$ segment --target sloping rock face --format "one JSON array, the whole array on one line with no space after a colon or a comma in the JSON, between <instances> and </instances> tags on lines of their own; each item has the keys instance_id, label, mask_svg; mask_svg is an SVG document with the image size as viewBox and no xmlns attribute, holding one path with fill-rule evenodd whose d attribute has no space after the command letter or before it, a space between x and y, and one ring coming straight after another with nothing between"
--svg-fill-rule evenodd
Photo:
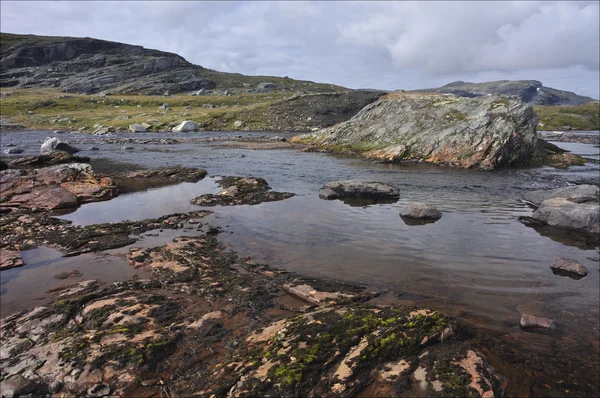
<instances>
[{"instance_id":1,"label":"sloping rock face","mask_svg":"<svg viewBox=\"0 0 600 398\"><path fill-rule=\"evenodd\" d=\"M3 39L8 44L3 43L0 54L0 64L2 71L0 78L0 85L4 87L61 87L64 91L89 94L104 90L127 93L134 92L149 94L161 94L167 90L175 92L212 88L216 86L215 82L207 78L197 76L195 71L204 69L191 64L178 55L136 46L87 38L25 36L2 34Z\"/></svg>"},{"instance_id":2,"label":"sloping rock face","mask_svg":"<svg viewBox=\"0 0 600 398\"><path fill-rule=\"evenodd\" d=\"M350 119L366 106L375 101L385 94L385 91L365 90L357 90L339 93L327 93L303 95L280 101L270 106L266 113L267 118L272 129L279 131L285 130L296 131L309 131L313 128L325 128Z\"/></svg>"},{"instance_id":3,"label":"sloping rock face","mask_svg":"<svg viewBox=\"0 0 600 398\"><path fill-rule=\"evenodd\" d=\"M399 161L403 160L422 161L465 168L475 168L489 170L499 167L516 165L526 163L535 155L538 144L536 134L537 117L530 106L515 98L509 97L491 97L463 98L450 95L403 93L392 93L367 106L351 119L328 129L294 138L297 141L315 144L319 147L335 151L358 153L368 158L386 161Z\"/></svg>"},{"instance_id":4,"label":"sloping rock face","mask_svg":"<svg viewBox=\"0 0 600 398\"><path fill-rule=\"evenodd\" d=\"M89 164L73 163L37 169L21 170L11 169L0 172L0 184L3 188L0 192L0 208L44 209L51 210L73 208L83 203L108 200L119 194L118 190L110 178L98 178Z\"/></svg>"},{"instance_id":5,"label":"sloping rock face","mask_svg":"<svg viewBox=\"0 0 600 398\"><path fill-rule=\"evenodd\" d=\"M466 97L475 97L489 95L512 95L519 96L523 101L533 105L578 105L593 101L592 98L578 95L574 93L555 89L543 86L541 82L533 80L513 81L504 80L499 81L476 83L458 81L451 83L439 88L418 90L415 91L426 92L449 93L456 95Z\"/></svg>"}]
</instances>

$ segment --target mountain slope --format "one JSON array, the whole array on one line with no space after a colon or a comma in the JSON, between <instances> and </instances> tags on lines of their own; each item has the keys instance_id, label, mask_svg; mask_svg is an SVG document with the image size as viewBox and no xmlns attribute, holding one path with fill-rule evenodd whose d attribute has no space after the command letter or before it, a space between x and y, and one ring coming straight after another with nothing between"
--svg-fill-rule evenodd
<instances>
[{"instance_id":1,"label":"mountain slope","mask_svg":"<svg viewBox=\"0 0 600 398\"><path fill-rule=\"evenodd\" d=\"M56 37L0 33L0 87L29 88L59 87L66 92L91 94L103 91L114 93L135 93L153 95L162 94L167 90L172 93L201 90L230 90L230 93L241 92L262 92L271 90L315 92L334 92L346 90L342 87L326 84L295 80L284 77L246 76L239 74L218 72L192 64L176 54L120 43L88 38ZM260 83L272 83L265 86Z\"/></svg>"},{"instance_id":2,"label":"mountain slope","mask_svg":"<svg viewBox=\"0 0 600 398\"><path fill-rule=\"evenodd\" d=\"M464 97L476 97L490 94L493 95L515 95L520 97L523 101L533 105L580 105L594 100L592 98L578 95L574 93L555 89L543 86L541 82L533 80L511 81L503 80L499 81L476 83L457 81L438 88L415 90L416 92L449 93Z\"/></svg>"}]
</instances>

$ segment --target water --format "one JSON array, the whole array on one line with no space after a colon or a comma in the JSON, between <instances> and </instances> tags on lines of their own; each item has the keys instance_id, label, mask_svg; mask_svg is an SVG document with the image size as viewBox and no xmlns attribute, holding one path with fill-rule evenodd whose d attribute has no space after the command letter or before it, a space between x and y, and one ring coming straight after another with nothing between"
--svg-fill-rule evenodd
<instances>
[{"instance_id":1,"label":"water","mask_svg":"<svg viewBox=\"0 0 600 398\"><path fill-rule=\"evenodd\" d=\"M82 153L93 157L92 166L108 170L176 165L205 168L212 177L195 184L181 184L121 196L108 202L87 204L65 218L82 225L128 219L134 220L201 209L188 201L195 196L218 190L215 181L217 175L251 175L264 177L275 190L295 192L296 196L285 201L246 206L209 208L216 213L206 218L207 223L225 228L219 238L243 256L304 275L339 279L397 292L405 300L444 311L456 316L473 329L477 339L489 349L488 355L507 374L517 375L533 360L543 369L520 382L532 390L512 389L513 393L542 395L540 380L575 371L575 378L586 378L592 391L598 390L599 284L598 248L576 243L563 234L545 236L518 222L516 218L533 212L520 200L524 191L536 189L548 189L581 181L599 180L598 149L591 145L562 143L555 144L591 159L587 165L568 169L536 168L485 172L418 165L393 165L368 162L361 159L292 150L263 151L215 147L200 141L212 133L179 135L197 141L174 145L135 145L135 151L120 151L121 144L102 144L102 138L89 136L62 136L84 147L93 142L101 151ZM353 207L339 201L326 201L318 198L318 190L325 182L339 179L363 179L389 183L399 188L401 197L397 203ZM398 216L401 208L415 202L433 204L444 213L438 222L418 226L408 225ZM26 281L35 281L37 276L26 272L33 267L29 264L20 269L1 273L3 298L22 292ZM559 326L559 331L544 335L519 331L518 324L521 313L551 317ZM553 275L549 266L558 257L570 257L584 264L590 275L580 280ZM27 151L37 150L47 133L7 133ZM112 263L102 264L108 274L94 276L108 281L130 276L116 253ZM162 244L181 231L172 231L144 244ZM53 257L36 269L50 268L66 260ZM512 360L516 350L520 356L514 368L503 369L501 364ZM79 256L81 264L94 263L90 257ZM156 134L139 134L131 137L162 137Z\"/></svg>"}]
</instances>

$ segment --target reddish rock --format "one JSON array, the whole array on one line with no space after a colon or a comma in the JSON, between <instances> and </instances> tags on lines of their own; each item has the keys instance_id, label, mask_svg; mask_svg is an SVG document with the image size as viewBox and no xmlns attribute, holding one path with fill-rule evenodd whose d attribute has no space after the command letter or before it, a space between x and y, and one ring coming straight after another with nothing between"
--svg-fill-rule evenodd
<instances>
[{"instance_id":1,"label":"reddish rock","mask_svg":"<svg viewBox=\"0 0 600 398\"><path fill-rule=\"evenodd\" d=\"M0 183L2 187L0 194L0 207L37 208L52 210L77 207L80 203L108 200L118 195L118 189L109 178L98 178L88 164L65 164L38 169L22 170L11 169L0 172Z\"/></svg>"}]
</instances>

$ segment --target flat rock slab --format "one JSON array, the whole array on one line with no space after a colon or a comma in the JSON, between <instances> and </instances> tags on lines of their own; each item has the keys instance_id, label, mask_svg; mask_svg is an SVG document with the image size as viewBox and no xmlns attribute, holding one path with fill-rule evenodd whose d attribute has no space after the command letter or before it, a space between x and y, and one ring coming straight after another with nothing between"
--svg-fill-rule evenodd
<instances>
[{"instance_id":1,"label":"flat rock slab","mask_svg":"<svg viewBox=\"0 0 600 398\"><path fill-rule=\"evenodd\" d=\"M532 203L536 206L538 206L545 200L559 198L570 200L575 202L592 201L600 201L600 188L595 185L576 185L550 190L538 190L525 193L523 197L527 201Z\"/></svg>"},{"instance_id":2,"label":"flat rock slab","mask_svg":"<svg viewBox=\"0 0 600 398\"><path fill-rule=\"evenodd\" d=\"M574 279L579 279L585 277L588 273L587 268L577 261L573 259L560 257L556 259L552 265L550 266L553 272L556 274L564 276L568 276Z\"/></svg>"},{"instance_id":3,"label":"flat rock slab","mask_svg":"<svg viewBox=\"0 0 600 398\"><path fill-rule=\"evenodd\" d=\"M34 208L51 210L58 209L73 208L84 203L108 200L118 195L118 190L110 178L99 178L93 171L90 165L82 163L70 163L36 169L26 169L21 170L11 169L0 172L0 183L2 187L0 194L0 207L30 209Z\"/></svg>"},{"instance_id":4,"label":"flat rock slab","mask_svg":"<svg viewBox=\"0 0 600 398\"><path fill-rule=\"evenodd\" d=\"M358 198L374 200L397 200L399 197L399 190L391 185L379 182L371 182L356 180L346 180L342 181L335 181L326 183L319 191L319 198L330 200L349 198Z\"/></svg>"},{"instance_id":5,"label":"flat rock slab","mask_svg":"<svg viewBox=\"0 0 600 398\"><path fill-rule=\"evenodd\" d=\"M135 192L152 188L180 183L183 182L195 183L205 178L207 174L206 170L195 168L191 168L179 166L165 167L153 169L132 171L109 176L119 188L120 192L124 193Z\"/></svg>"},{"instance_id":6,"label":"flat rock slab","mask_svg":"<svg viewBox=\"0 0 600 398\"><path fill-rule=\"evenodd\" d=\"M269 185L263 178L257 177L224 177L217 183L225 189L216 194L208 194L202 195L191 200L192 204L209 207L214 206L255 205L266 202L278 201L293 197L294 193L270 191Z\"/></svg>"},{"instance_id":7,"label":"flat rock slab","mask_svg":"<svg viewBox=\"0 0 600 398\"><path fill-rule=\"evenodd\" d=\"M86 156L77 156L67 152L61 151L53 151L48 153L36 156L30 156L12 160L8 165L12 167L19 166L46 166L69 163L90 163L90 158Z\"/></svg>"}]
</instances>

